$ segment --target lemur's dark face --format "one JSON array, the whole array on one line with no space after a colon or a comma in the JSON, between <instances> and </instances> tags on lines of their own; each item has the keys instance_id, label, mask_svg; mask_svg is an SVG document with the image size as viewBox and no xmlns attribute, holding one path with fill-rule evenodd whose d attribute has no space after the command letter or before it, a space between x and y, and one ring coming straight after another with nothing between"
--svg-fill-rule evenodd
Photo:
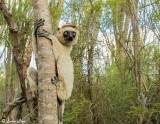
<instances>
[{"instance_id":1,"label":"lemur's dark face","mask_svg":"<svg viewBox=\"0 0 160 124\"><path fill-rule=\"evenodd\" d=\"M65 46L71 46L75 44L77 42L78 38L79 32L76 26L72 25L66 25L68 24L65 25L58 29L57 36L56 36L60 43L64 45Z\"/></svg>"},{"instance_id":2,"label":"lemur's dark face","mask_svg":"<svg viewBox=\"0 0 160 124\"><path fill-rule=\"evenodd\" d=\"M67 30L63 33L64 39L64 40L68 42L72 42L75 38L76 36L76 32L75 31Z\"/></svg>"}]
</instances>

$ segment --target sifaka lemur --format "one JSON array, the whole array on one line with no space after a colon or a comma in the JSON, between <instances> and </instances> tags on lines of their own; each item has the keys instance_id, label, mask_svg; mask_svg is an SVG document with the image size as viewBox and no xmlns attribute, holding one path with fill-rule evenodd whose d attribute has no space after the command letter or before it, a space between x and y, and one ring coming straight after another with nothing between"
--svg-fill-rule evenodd
<instances>
[{"instance_id":1,"label":"sifaka lemur","mask_svg":"<svg viewBox=\"0 0 160 124\"><path fill-rule=\"evenodd\" d=\"M57 71L57 75L52 81L56 86L57 87L57 91L58 99L62 104L62 114L63 116L64 108L64 104L66 99L70 98L72 91L73 87L74 75L73 62L72 62L70 54L72 49L72 46L77 42L79 33L77 26L70 24L63 25L62 27L58 29L56 36L45 30L44 29L40 31L38 30L39 28L40 27L44 25L45 20L41 19L40 19L35 22L33 36L33 51L36 55L37 57L37 37L45 37L50 40L53 48L52 49L53 53L55 57Z\"/></svg>"},{"instance_id":2,"label":"sifaka lemur","mask_svg":"<svg viewBox=\"0 0 160 124\"><path fill-rule=\"evenodd\" d=\"M74 71L73 67L73 63L71 59L70 55L72 48L73 45L77 42L79 33L76 25L67 24L58 29L57 35L56 36L47 31L43 29L42 31L37 31L39 27L43 25L45 21L46 20L40 19L35 22L35 35L36 33L35 39L36 39L37 36L39 37L45 37L51 40L53 48L53 53L55 57L57 70L57 77L58 81L56 85L57 87L57 91L58 97L60 101L64 101L68 99L71 95L73 87L73 82L74 78L73 71ZM36 40L33 41L33 50L36 55L37 53Z\"/></svg>"}]
</instances>

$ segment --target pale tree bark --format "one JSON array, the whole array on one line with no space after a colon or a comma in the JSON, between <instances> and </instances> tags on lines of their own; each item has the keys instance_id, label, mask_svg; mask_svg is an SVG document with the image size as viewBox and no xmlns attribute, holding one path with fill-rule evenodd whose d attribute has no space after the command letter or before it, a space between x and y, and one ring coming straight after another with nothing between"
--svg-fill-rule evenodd
<instances>
[{"instance_id":1,"label":"pale tree bark","mask_svg":"<svg viewBox=\"0 0 160 124\"><path fill-rule=\"evenodd\" d=\"M51 83L51 79L54 79L54 76L56 76L55 59L52 50L52 46L50 40L49 40L45 38L38 38L37 42L38 54L38 97L38 124L58 124L58 120L57 103L57 99L56 86ZM44 19L45 21L44 26L40 27L52 33L51 18L47 2L49 1L47 0L32 0L33 2L33 4L35 19Z\"/></svg>"}]
</instances>

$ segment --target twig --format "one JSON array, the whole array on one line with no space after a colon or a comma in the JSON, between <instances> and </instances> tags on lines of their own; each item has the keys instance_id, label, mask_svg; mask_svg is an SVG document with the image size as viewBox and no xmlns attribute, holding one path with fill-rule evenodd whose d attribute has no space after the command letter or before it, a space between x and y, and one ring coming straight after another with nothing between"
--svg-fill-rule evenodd
<instances>
[{"instance_id":1,"label":"twig","mask_svg":"<svg viewBox=\"0 0 160 124\"><path fill-rule=\"evenodd\" d=\"M2 119L1 117L0 121L7 118L11 111L18 106L23 104L25 101L24 97L19 97L21 98L17 98L15 102L14 100L13 102L8 104L8 105L4 110L2 114Z\"/></svg>"}]
</instances>

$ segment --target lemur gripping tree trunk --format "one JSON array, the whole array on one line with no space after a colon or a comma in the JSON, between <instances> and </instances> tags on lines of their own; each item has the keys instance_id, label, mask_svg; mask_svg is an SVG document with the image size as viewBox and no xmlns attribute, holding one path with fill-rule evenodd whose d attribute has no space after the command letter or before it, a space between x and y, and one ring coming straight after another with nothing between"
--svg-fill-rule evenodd
<instances>
[{"instance_id":1,"label":"lemur gripping tree trunk","mask_svg":"<svg viewBox=\"0 0 160 124\"><path fill-rule=\"evenodd\" d=\"M50 40L52 44L52 50L55 58L56 64L56 77L53 78L55 79L51 79L53 84L56 85L57 89L57 97L59 102L58 107L58 113L59 123L62 124L63 122L63 114L65 105L65 101L70 98L72 92L73 86L74 75L73 74L74 71L73 66L73 62L72 62L70 54L72 49L72 46L77 42L79 33L77 26L70 24L63 25L62 27L58 29L57 34L55 35L49 32L44 29L41 31L37 31L45 22L45 20L41 19L35 21L35 29L33 35L33 50L36 54L37 56L36 37L44 37ZM31 85L34 87L34 85L36 82L37 81L33 81L34 82ZM35 91L34 89L33 87L33 91ZM32 82L32 81L30 81L30 83Z\"/></svg>"},{"instance_id":2,"label":"lemur gripping tree trunk","mask_svg":"<svg viewBox=\"0 0 160 124\"><path fill-rule=\"evenodd\" d=\"M38 79L42 79L42 82L37 82L39 86L38 89L39 95L41 91L46 92L46 94L42 94L44 98L44 95L49 95L51 94L47 94L50 88L46 85L50 84L48 85L54 84L55 87L56 85L56 93L58 100L58 124L63 124L63 115L65 102L71 95L73 87L73 83L74 77L73 73L74 69L73 68L73 64L70 55L72 48L72 47L76 42L78 40L78 36L79 32L77 26L71 24L67 24L58 29L56 36L52 33L49 32L51 32L45 25L49 23L50 22L44 19L46 18L39 18L41 17L40 15L38 19L37 17L34 25L33 38L33 51L36 55L36 57L38 61L38 68L39 72L40 70L43 65L41 64L46 64L46 69L48 69L51 73L53 68L54 70L54 74L50 73L44 73L43 77L38 77ZM36 91L37 93L36 87L37 83L35 75L36 75L36 71L34 74L28 74L28 78L32 92L32 97L36 96ZM48 117L43 119L46 119L38 122L41 123L48 121L47 124L53 120L53 119L51 115L47 116ZM41 37L46 38L50 40L51 45L50 43L48 46L44 45L44 39L38 39ZM49 106L45 106L44 107L44 102L41 107L51 108L54 104L49 104ZM42 86L38 83L46 82L43 80L46 76L47 82L42 85L43 87L39 87ZM38 103L41 104L43 98L40 99L40 95L39 96ZM44 52L48 52L49 55L53 54L53 56L49 56ZM48 98L52 99L53 98L47 96L45 100L48 100L47 97ZM48 63L50 63L51 62L54 61L54 65ZM53 59L48 59L48 57L50 57ZM40 105L38 109L40 112ZM44 61L44 58L46 58L46 61ZM48 101L45 104L47 105ZM47 71L45 70L41 69L44 71ZM51 67L54 66L54 68ZM46 87L48 88L43 88ZM38 120L40 119L39 117Z\"/></svg>"}]
</instances>

